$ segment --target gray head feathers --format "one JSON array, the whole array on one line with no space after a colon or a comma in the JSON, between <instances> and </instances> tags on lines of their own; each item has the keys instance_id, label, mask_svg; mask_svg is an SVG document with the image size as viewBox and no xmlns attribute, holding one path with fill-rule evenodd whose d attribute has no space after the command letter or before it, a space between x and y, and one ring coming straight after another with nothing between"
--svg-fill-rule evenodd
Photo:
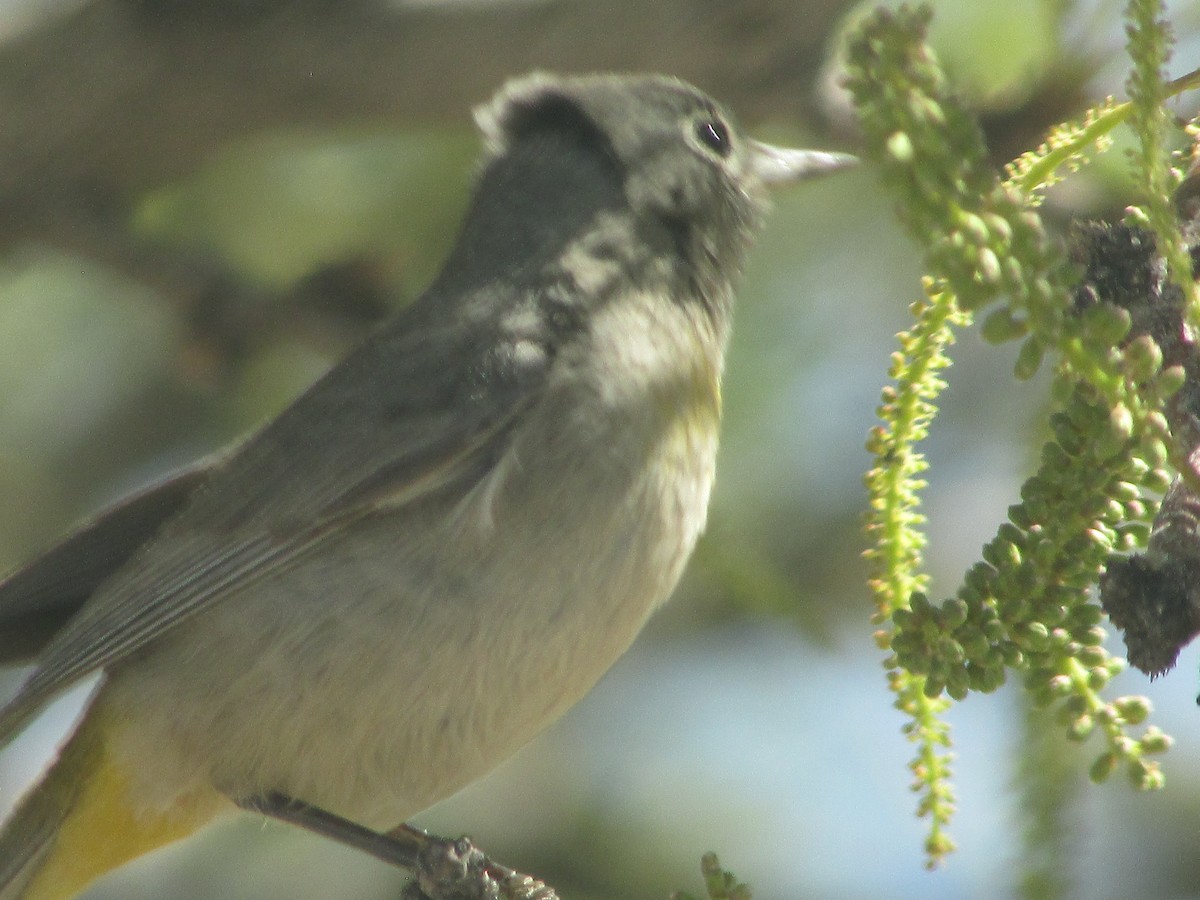
<instances>
[{"instance_id":1,"label":"gray head feathers","mask_svg":"<svg viewBox=\"0 0 1200 900\"><path fill-rule=\"evenodd\" d=\"M752 165L756 144L741 137L728 112L702 92L676 79L653 75L593 75L566 77L537 73L507 83L491 101L474 112L487 144L478 197L518 181L496 175L524 159L520 181L525 198L506 201L510 221L550 222L560 239L564 228L588 228L598 213L630 216L633 238L647 250L672 263L679 289L714 300L728 294L728 282L740 267L744 251L766 208L766 190ZM542 209L520 213L530 199ZM560 171L565 160L570 171Z\"/></svg>"}]
</instances>

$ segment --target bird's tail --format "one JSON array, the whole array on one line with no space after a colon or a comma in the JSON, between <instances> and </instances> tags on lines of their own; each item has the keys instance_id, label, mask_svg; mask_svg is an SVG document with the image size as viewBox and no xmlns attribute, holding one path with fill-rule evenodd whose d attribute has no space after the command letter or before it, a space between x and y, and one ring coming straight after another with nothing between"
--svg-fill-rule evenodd
<instances>
[{"instance_id":1,"label":"bird's tail","mask_svg":"<svg viewBox=\"0 0 1200 900\"><path fill-rule=\"evenodd\" d=\"M98 877L147 852L191 834L212 819L226 803L215 793L182 798L165 811L140 810L128 795L128 777L113 763L107 746L103 712L95 703L62 749L48 772L29 790L0 830L0 900L67 900L79 894Z\"/></svg>"},{"instance_id":2,"label":"bird's tail","mask_svg":"<svg viewBox=\"0 0 1200 900\"><path fill-rule=\"evenodd\" d=\"M77 802L92 765L92 757L101 751L85 720L61 751L50 769L23 797L0 831L0 900L19 900L27 895L27 889L37 873L42 869L64 823Z\"/></svg>"}]
</instances>

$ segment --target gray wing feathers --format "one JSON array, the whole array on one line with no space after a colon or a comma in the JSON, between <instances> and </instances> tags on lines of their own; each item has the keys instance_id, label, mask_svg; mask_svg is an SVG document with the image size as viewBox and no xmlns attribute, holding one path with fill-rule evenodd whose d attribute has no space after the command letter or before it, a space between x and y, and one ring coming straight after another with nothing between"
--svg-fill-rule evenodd
<instances>
[{"instance_id":1,"label":"gray wing feathers","mask_svg":"<svg viewBox=\"0 0 1200 900\"><path fill-rule=\"evenodd\" d=\"M124 499L78 529L73 534L0 583L0 665L30 661L80 608L104 580L120 568L161 528L163 523L180 509L209 473L207 463L172 475Z\"/></svg>"},{"instance_id":2,"label":"gray wing feathers","mask_svg":"<svg viewBox=\"0 0 1200 900\"><path fill-rule=\"evenodd\" d=\"M344 522L379 509L407 504L449 483L481 476L498 456L510 427L540 388L553 351L530 355L526 338L519 367L501 353L480 354L480 345L496 346L495 330L487 341L469 332L458 347L410 333L372 342L353 355L218 468L152 542L99 589L46 647L35 670L0 716L0 747L51 697L91 671L109 666L217 600L273 573L313 547ZM473 366L447 365L454 358L477 361Z\"/></svg>"},{"instance_id":3,"label":"gray wing feathers","mask_svg":"<svg viewBox=\"0 0 1200 900\"><path fill-rule=\"evenodd\" d=\"M86 605L47 646L38 665L12 701L0 711L0 745L8 741L45 702L76 679L119 658L200 607L207 599L218 596L257 564L269 572L267 556L254 546L237 546L201 558L201 565L189 564L185 554L179 552L179 565L156 566L138 573L141 577L114 583L119 589L99 593L94 604ZM170 602L151 603L145 598L169 596Z\"/></svg>"}]
</instances>

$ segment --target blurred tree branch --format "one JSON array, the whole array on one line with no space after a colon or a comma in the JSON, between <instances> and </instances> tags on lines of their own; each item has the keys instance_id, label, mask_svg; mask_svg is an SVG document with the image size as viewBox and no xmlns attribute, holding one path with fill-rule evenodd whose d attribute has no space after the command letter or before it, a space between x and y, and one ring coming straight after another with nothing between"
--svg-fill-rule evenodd
<instances>
[{"instance_id":1,"label":"blurred tree branch","mask_svg":"<svg viewBox=\"0 0 1200 900\"><path fill-rule=\"evenodd\" d=\"M771 115L795 118L807 114L815 72L824 58L822 45L846 0L752 0L715 4L703 0L550 2L390 3L385 0L91 0L65 10L48 2L31 26L0 45L0 251L33 242L91 259L153 288L178 307L207 351L228 363L315 303L323 314L349 308L346 324L352 331L386 309L386 287L376 271L355 261L320 272L286 296L262 301L222 260L148 241L129 231L130 209L145 192L184 177L220 147L268 130L466 124L471 106L485 99L508 76L537 67L559 70L633 69L669 71L710 90L751 120Z\"/></svg>"},{"instance_id":2,"label":"blurred tree branch","mask_svg":"<svg viewBox=\"0 0 1200 900\"><path fill-rule=\"evenodd\" d=\"M0 244L31 236L55 239L81 218L105 217L122 208L125 197L187 174L217 146L266 129L357 125L466 123L468 111L510 74L536 67L570 70L653 68L677 74L715 92L749 118L800 111L831 22L845 4L842 0L814 0L801 4L772 0L714 4L700 0L670 0L658 3L516 2L389 5L383 0L292 0L157 2L146 0L92 0L0 46L0 208Z\"/></svg>"},{"instance_id":3,"label":"blurred tree branch","mask_svg":"<svg viewBox=\"0 0 1200 900\"><path fill-rule=\"evenodd\" d=\"M673 73L721 97L745 120L814 118L817 103L812 88L826 59L825 44L849 0L663 0L651 4L634 0L492 0L488 2L374 0L46 0L28 26L0 43L0 252L34 242L96 261L158 291L165 301L175 303L205 348L228 362L316 305L321 328L336 324L353 332L387 308L388 287L377 270L357 259L315 274L306 285L264 303L222 259L146 241L129 230L130 210L144 193L189 175L217 149L266 131L467 124L469 110L511 75L539 67L561 71L654 70ZM1071 78L1049 79L1055 100L1036 94L1027 101L1037 129L1073 106L1084 76L1077 70Z\"/></svg>"}]
</instances>

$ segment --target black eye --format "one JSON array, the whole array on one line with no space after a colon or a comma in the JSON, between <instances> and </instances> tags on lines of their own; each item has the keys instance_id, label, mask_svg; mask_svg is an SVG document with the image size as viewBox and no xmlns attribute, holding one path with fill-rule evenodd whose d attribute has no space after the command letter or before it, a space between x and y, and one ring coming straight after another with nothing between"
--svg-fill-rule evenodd
<instances>
[{"instance_id":1,"label":"black eye","mask_svg":"<svg viewBox=\"0 0 1200 900\"><path fill-rule=\"evenodd\" d=\"M733 149L727 127L719 118L698 122L695 129L695 134L700 143L722 158L727 158Z\"/></svg>"}]
</instances>

